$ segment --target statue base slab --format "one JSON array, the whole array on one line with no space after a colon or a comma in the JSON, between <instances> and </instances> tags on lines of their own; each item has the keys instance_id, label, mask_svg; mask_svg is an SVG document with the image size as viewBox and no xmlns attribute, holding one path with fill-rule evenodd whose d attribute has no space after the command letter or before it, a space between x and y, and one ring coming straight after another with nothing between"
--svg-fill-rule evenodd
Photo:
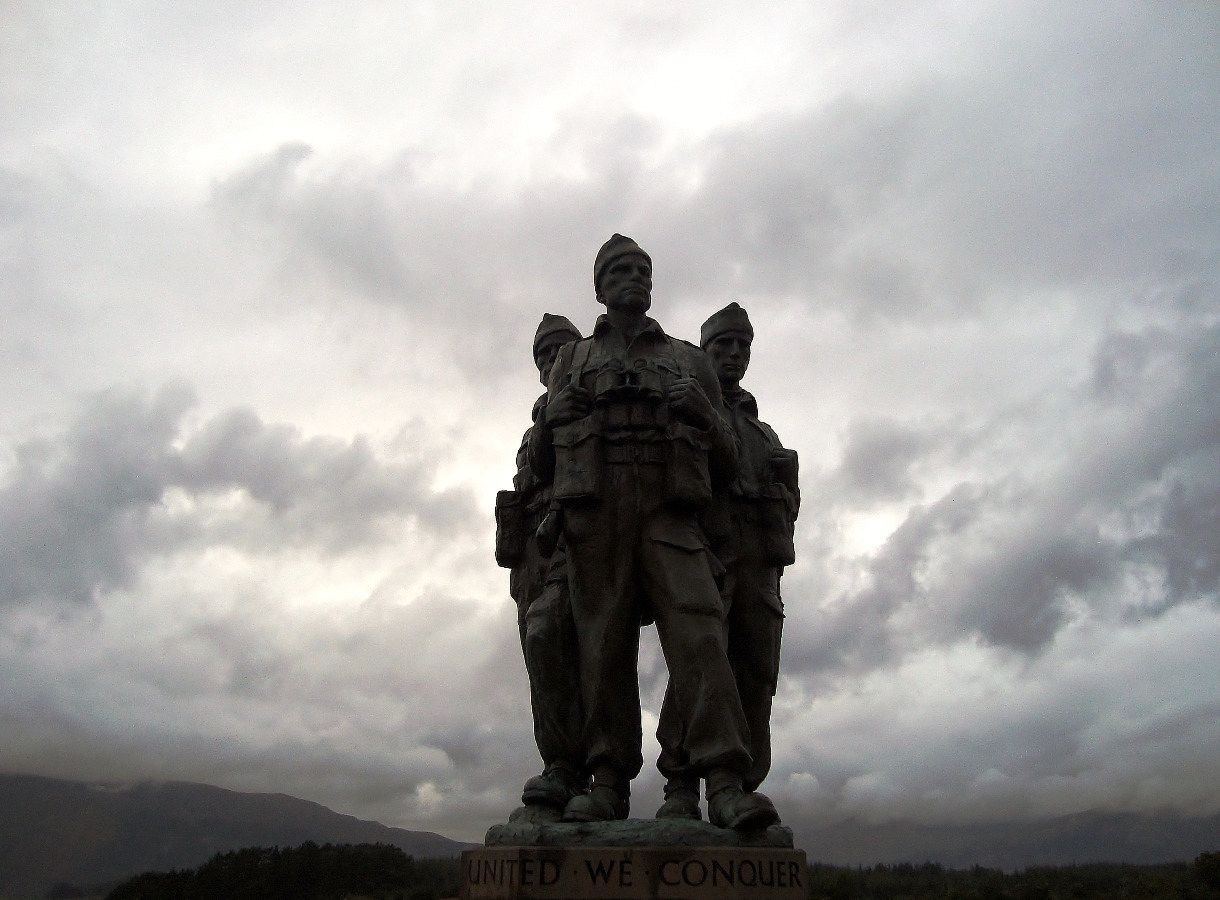
<instances>
[{"instance_id":1,"label":"statue base slab","mask_svg":"<svg viewBox=\"0 0 1220 900\"><path fill-rule=\"evenodd\" d=\"M741 832L717 827L706 822L684 819L631 819L592 823L532 822L519 819L491 827L485 837L485 846L584 847L746 847L788 849L794 847L791 829L781 825L773 825L767 829Z\"/></svg>"},{"instance_id":2,"label":"statue base slab","mask_svg":"<svg viewBox=\"0 0 1220 900\"><path fill-rule=\"evenodd\" d=\"M494 846L462 852L459 900L703 900L805 900L808 891L806 858L804 851L761 846L649 846L586 845L582 846Z\"/></svg>"}]
</instances>

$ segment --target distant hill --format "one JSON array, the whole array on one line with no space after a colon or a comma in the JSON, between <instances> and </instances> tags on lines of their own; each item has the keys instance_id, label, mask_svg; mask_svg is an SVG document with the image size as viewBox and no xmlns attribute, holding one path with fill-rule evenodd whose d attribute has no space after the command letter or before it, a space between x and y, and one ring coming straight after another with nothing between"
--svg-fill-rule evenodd
<instances>
[{"instance_id":1,"label":"distant hill","mask_svg":"<svg viewBox=\"0 0 1220 900\"><path fill-rule=\"evenodd\" d=\"M0 896L41 897L56 883L99 884L146 871L198 866L217 853L252 846L295 846L309 840L319 843L389 843L416 857L452 856L469 846L429 832L413 832L339 814L319 804L280 794L241 793L201 784L173 782L121 785L76 782L21 775L0 775Z\"/></svg>"},{"instance_id":2,"label":"distant hill","mask_svg":"<svg viewBox=\"0 0 1220 900\"><path fill-rule=\"evenodd\" d=\"M0 775L0 897L42 897L55 884L92 885L116 881L141 872L197 867L217 853L255 846L295 847L308 840L318 843L387 843L417 857L453 856L469 846L429 832L413 832L338 814L318 804L280 794L239 793L205 785L176 782L123 785L75 782L20 775ZM1192 860L1201 853L1220 850L1220 816L1192 817L1091 812L1042 821L936 825L899 822L874 825L851 820L821 827L790 819L798 846L806 850L810 861L849 866L932 861L951 868L982 866L1012 870L1031 866L1097 862L1145 864Z\"/></svg>"},{"instance_id":3,"label":"distant hill","mask_svg":"<svg viewBox=\"0 0 1220 900\"><path fill-rule=\"evenodd\" d=\"M1169 814L1147 815L1124 813L1088 812L1039 821L933 825L897 822L876 825L852 821L823 826L805 826L792 822L797 845L806 850L810 862L818 861L836 865L863 865L934 862L950 868L985 867L1013 870L1034 866L1067 865L1100 862L1147 864L1190 861L1202 853L1220 850L1220 816L1188 817Z\"/></svg>"}]
</instances>

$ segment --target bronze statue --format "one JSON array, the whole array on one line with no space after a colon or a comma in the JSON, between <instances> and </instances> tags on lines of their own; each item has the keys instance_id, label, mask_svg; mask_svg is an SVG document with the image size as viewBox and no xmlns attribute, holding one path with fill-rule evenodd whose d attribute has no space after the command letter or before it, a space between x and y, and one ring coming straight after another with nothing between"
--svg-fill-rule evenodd
<instances>
[{"instance_id":1,"label":"bronze statue","mask_svg":"<svg viewBox=\"0 0 1220 900\"><path fill-rule=\"evenodd\" d=\"M740 829L765 827L779 818L769 799L744 787L754 769L749 728L728 656L724 607L714 574L720 569L698 520L714 495L739 477L737 435L724 417L720 383L706 355L697 347L669 336L646 314L651 307L652 259L632 240L616 233L598 252L594 266L595 297L606 307L591 336L562 347L550 374L547 402L529 435L529 462L535 478L553 485L553 505L562 518L572 614L577 636L584 725L585 771L592 776L592 788L569 799L562 816L567 821L595 821L627 818L631 781L641 769L641 725L637 667L641 617L655 619L670 678L668 693L674 729L667 744L689 777L706 779L709 818L714 825Z\"/></svg>"},{"instance_id":2,"label":"bronze statue","mask_svg":"<svg viewBox=\"0 0 1220 900\"><path fill-rule=\"evenodd\" d=\"M588 784L581 734L584 723L581 700L577 646L569 598L566 555L562 547L539 540L538 531L551 506L552 485L532 474L526 455L532 427L525 432L517 456L513 491L501 491L497 498L497 563L510 569L510 593L517 605L520 638L530 686L534 733L545 770L527 781L522 796L523 807L512 816L537 821L557 821L570 799L586 791ZM533 356L544 386L559 352L565 344L581 338L580 332L563 316L544 314L533 341ZM534 404L530 418L536 423L547 402L545 391Z\"/></svg>"},{"instance_id":3,"label":"bronze statue","mask_svg":"<svg viewBox=\"0 0 1220 900\"><path fill-rule=\"evenodd\" d=\"M759 419L756 400L739 385L749 365L754 332L746 311L734 302L711 316L701 327L700 345L709 355L723 394L726 415L738 437L740 452L736 477L715 490L713 502L701 518L713 551L725 570L722 591L727 616L728 653L749 731L752 765L742 782L746 791L756 790L768 773L771 761L770 724L772 701L777 685L783 614L779 585L783 567L794 562L793 529L799 506L796 451L785 449L773 429ZM658 726L658 738L663 749L657 766L667 778L664 803L656 817L700 819L697 773L693 772L681 746L682 725L674 692L667 691Z\"/></svg>"}]
</instances>

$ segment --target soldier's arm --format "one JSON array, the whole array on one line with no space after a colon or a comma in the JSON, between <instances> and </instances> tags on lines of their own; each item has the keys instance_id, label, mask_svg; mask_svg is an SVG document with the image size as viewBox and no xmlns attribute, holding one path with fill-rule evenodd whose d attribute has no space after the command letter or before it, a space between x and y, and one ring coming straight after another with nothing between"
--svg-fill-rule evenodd
<instances>
[{"instance_id":1,"label":"soldier's arm","mask_svg":"<svg viewBox=\"0 0 1220 900\"><path fill-rule=\"evenodd\" d=\"M533 477L528 458L528 452L530 439L533 428L532 427L524 432L515 459L517 471L514 477L514 488L519 492L529 489L529 484Z\"/></svg>"},{"instance_id":2,"label":"soldier's arm","mask_svg":"<svg viewBox=\"0 0 1220 900\"><path fill-rule=\"evenodd\" d=\"M544 483L549 483L553 480L555 463L551 429L546 422L546 407L543 407L530 432L527 453L529 467L537 478ZM566 385L572 361L575 341L562 347L552 368L549 379L547 396L549 402Z\"/></svg>"},{"instance_id":3,"label":"soldier's arm","mask_svg":"<svg viewBox=\"0 0 1220 900\"><path fill-rule=\"evenodd\" d=\"M724 412L723 394L711 363L704 351L692 347L694 357L693 373L711 403L713 415L709 448L709 470L714 483L723 484L733 480L737 475L739 456L739 438Z\"/></svg>"}]
</instances>

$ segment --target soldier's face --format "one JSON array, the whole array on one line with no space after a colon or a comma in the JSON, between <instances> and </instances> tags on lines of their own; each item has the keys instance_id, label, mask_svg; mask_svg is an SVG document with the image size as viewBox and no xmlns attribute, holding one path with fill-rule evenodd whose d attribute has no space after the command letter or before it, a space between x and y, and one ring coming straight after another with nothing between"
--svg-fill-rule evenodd
<instances>
[{"instance_id":1,"label":"soldier's face","mask_svg":"<svg viewBox=\"0 0 1220 900\"><path fill-rule=\"evenodd\" d=\"M573 339L570 335L554 335L544 338L534 354L535 362L540 374L540 380L544 385L548 384L550 373L559 352L565 343Z\"/></svg>"},{"instance_id":2,"label":"soldier's face","mask_svg":"<svg viewBox=\"0 0 1220 900\"><path fill-rule=\"evenodd\" d=\"M613 260L602 272L598 279L597 298L610 310L633 312L646 312L651 304L652 273L650 260L642 254L628 253Z\"/></svg>"},{"instance_id":3,"label":"soldier's face","mask_svg":"<svg viewBox=\"0 0 1220 900\"><path fill-rule=\"evenodd\" d=\"M752 339L745 332L728 332L718 336L709 343L707 352L722 386L736 386L744 375L749 365Z\"/></svg>"}]
</instances>

